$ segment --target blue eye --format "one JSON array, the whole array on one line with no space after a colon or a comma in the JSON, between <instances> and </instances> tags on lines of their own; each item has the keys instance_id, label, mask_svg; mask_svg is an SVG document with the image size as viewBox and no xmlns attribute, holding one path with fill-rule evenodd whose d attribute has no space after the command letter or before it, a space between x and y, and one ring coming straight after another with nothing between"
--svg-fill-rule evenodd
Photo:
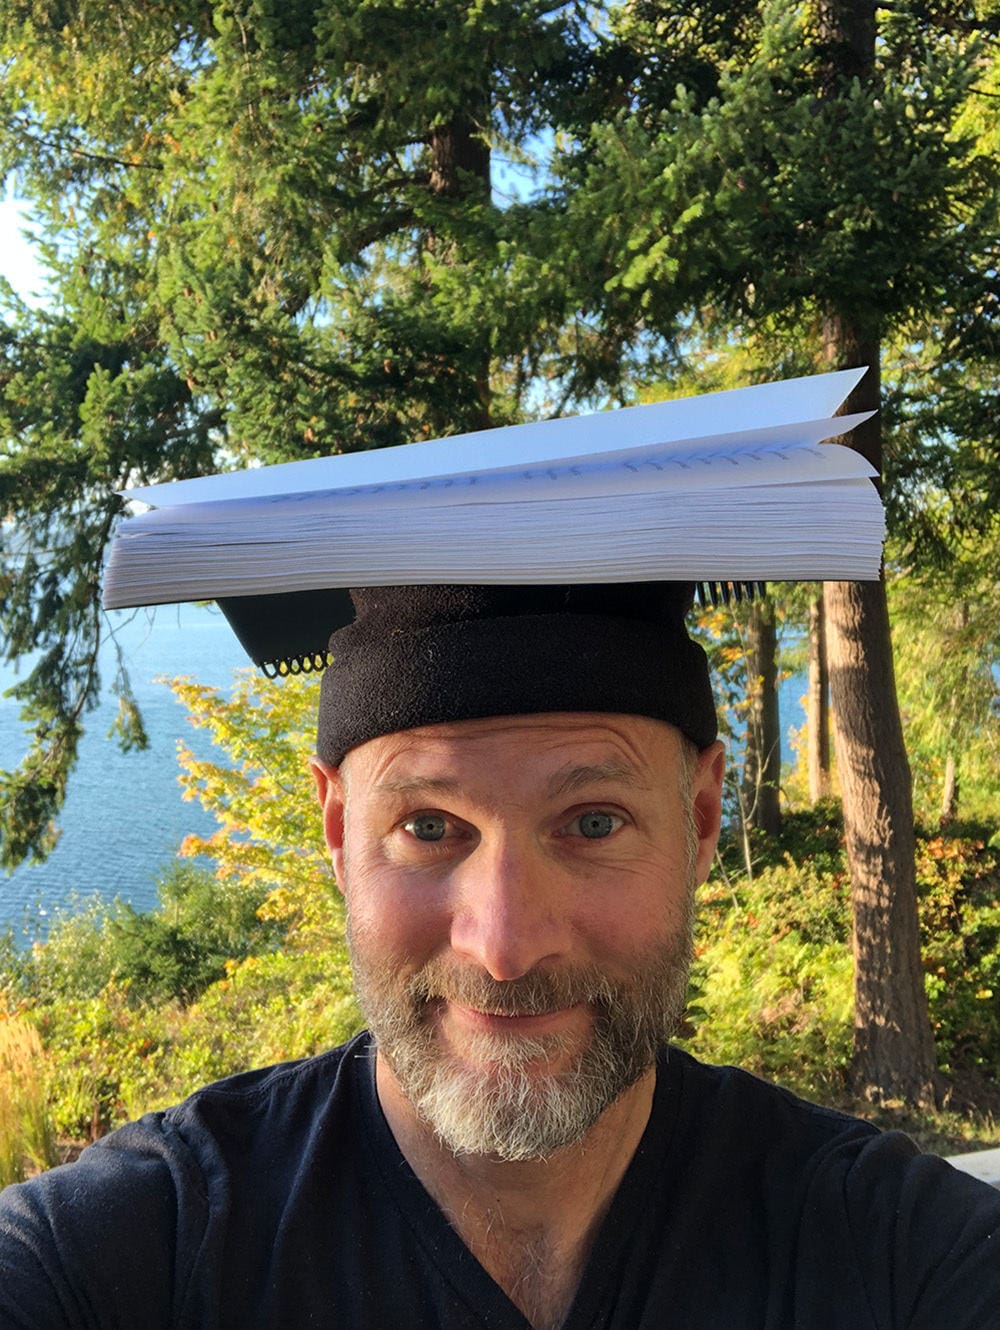
<instances>
[{"instance_id":1,"label":"blue eye","mask_svg":"<svg viewBox=\"0 0 1000 1330\"><path fill-rule=\"evenodd\" d=\"M590 810L580 815L569 825L578 827L578 834L589 839L597 839L604 838L612 834L622 822L622 819L614 814L600 810Z\"/></svg>"},{"instance_id":2,"label":"blue eye","mask_svg":"<svg viewBox=\"0 0 1000 1330\"><path fill-rule=\"evenodd\" d=\"M444 837L447 825L446 820L441 814L419 814L403 824L405 830L419 840L427 842L439 841Z\"/></svg>"}]
</instances>

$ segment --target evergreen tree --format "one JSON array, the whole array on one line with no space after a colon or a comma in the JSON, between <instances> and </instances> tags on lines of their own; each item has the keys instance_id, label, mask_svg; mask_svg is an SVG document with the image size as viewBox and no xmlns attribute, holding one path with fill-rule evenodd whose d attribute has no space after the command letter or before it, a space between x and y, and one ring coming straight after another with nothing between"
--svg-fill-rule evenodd
<instances>
[{"instance_id":1,"label":"evergreen tree","mask_svg":"<svg viewBox=\"0 0 1000 1330\"><path fill-rule=\"evenodd\" d=\"M182 0L151 8L134 0L16 0L0 14L0 176L14 183L45 230L52 299L41 313L21 308L7 291L0 374L0 503L4 519L0 643L6 659L30 661L16 689L35 739L19 771L1 777L0 858L8 866L48 850L85 712L96 696L100 558L120 508L114 492L125 483L170 478L225 465L373 447L517 420L546 372L560 395L573 391L563 284L547 253L548 206L541 200L504 199L492 189L495 157L531 166L530 146L587 55L573 6L515 3L400 5L394 0ZM128 742L142 742L142 730L122 674L122 731Z\"/></svg>"}]
</instances>

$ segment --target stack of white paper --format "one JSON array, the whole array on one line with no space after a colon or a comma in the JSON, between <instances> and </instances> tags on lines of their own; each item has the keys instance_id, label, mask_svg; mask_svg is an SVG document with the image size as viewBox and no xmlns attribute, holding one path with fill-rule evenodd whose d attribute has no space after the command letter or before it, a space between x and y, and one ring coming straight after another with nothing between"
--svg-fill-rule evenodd
<instances>
[{"instance_id":1,"label":"stack of white paper","mask_svg":"<svg viewBox=\"0 0 1000 1330\"><path fill-rule=\"evenodd\" d=\"M107 607L347 586L448 582L521 583L653 580L752 581L799 579L872 579L878 577L885 523L870 464L848 447L820 442L850 430L867 416L833 417L837 407L865 371L856 370L363 453L299 462L126 491L128 497L156 506L120 524L104 586Z\"/></svg>"}]
</instances>

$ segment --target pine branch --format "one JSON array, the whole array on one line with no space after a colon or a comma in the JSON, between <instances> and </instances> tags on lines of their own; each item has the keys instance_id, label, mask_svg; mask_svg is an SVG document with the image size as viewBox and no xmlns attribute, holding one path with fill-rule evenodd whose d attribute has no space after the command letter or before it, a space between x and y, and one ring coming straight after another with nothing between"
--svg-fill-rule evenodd
<instances>
[{"instance_id":1,"label":"pine branch","mask_svg":"<svg viewBox=\"0 0 1000 1330\"><path fill-rule=\"evenodd\" d=\"M20 137L38 147L58 154L68 151L71 157L84 159L102 165L162 172L163 168L160 164L137 160L129 160L117 157L111 154L98 153L79 147L63 145L31 131L22 125L16 127Z\"/></svg>"}]
</instances>

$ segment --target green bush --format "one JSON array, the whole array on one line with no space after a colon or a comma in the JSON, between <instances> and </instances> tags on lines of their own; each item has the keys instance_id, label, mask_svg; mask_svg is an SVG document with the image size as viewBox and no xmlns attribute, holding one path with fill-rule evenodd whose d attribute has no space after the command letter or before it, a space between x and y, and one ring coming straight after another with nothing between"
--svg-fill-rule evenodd
<instances>
[{"instance_id":1,"label":"green bush","mask_svg":"<svg viewBox=\"0 0 1000 1330\"><path fill-rule=\"evenodd\" d=\"M841 1093L851 1050L853 1002L848 887L841 856L833 851L821 820L817 820L814 852L797 863L790 857L760 866L753 880L729 878L729 885L714 880L701 891L685 1045L706 1061L736 1064L808 1096L829 1097ZM802 834L802 824L791 828L790 839Z\"/></svg>"},{"instance_id":2,"label":"green bush","mask_svg":"<svg viewBox=\"0 0 1000 1330\"><path fill-rule=\"evenodd\" d=\"M80 1001L97 996L112 982L128 994L131 1001L165 1002L175 998L186 1003L225 974L227 962L276 947L285 935L281 923L258 916L266 894L261 886L248 887L236 879L219 880L212 872L180 862L171 867L158 884L159 907L150 912L140 912L118 900L107 903L96 897L77 901L56 914L45 941L34 945L29 957L0 954L0 973L7 987L42 1003L60 1000Z\"/></svg>"},{"instance_id":3,"label":"green bush","mask_svg":"<svg viewBox=\"0 0 1000 1330\"><path fill-rule=\"evenodd\" d=\"M30 999L42 1002L83 1000L100 992L115 971L111 935L107 926L125 908L120 901L106 902L98 896L84 898L74 897L69 904L55 912L44 941L34 943L27 955L21 955L16 965L4 970L7 987L15 987Z\"/></svg>"},{"instance_id":4,"label":"green bush","mask_svg":"<svg viewBox=\"0 0 1000 1330\"><path fill-rule=\"evenodd\" d=\"M199 1086L241 1070L314 1055L341 1043L363 1027L363 1021L354 998L346 953L342 950L325 953L280 952L261 957L252 957L230 968L229 976L210 987L177 1024L157 1091L147 1099L146 1107L162 1107L183 1097Z\"/></svg>"},{"instance_id":5,"label":"green bush","mask_svg":"<svg viewBox=\"0 0 1000 1330\"><path fill-rule=\"evenodd\" d=\"M265 897L264 890L232 879L220 880L213 874L193 866L177 864L163 880L159 889L160 907L152 913L140 913L128 906L120 907L107 922L111 976L128 986L133 997L154 1002L175 998L187 1003L225 974L227 962L271 949L281 940L282 930L273 922L262 922L257 913Z\"/></svg>"},{"instance_id":6,"label":"green bush","mask_svg":"<svg viewBox=\"0 0 1000 1330\"><path fill-rule=\"evenodd\" d=\"M316 1054L347 1039L363 1026L352 992L347 956L342 952L307 954L285 951L231 962L224 978L208 986L195 1003L139 1001L113 981L94 997L52 1002L33 1012L50 1063L51 1111L58 1134L77 1139L92 1138L148 1110L177 1102L204 1084L253 1067Z\"/></svg>"},{"instance_id":7,"label":"green bush","mask_svg":"<svg viewBox=\"0 0 1000 1330\"><path fill-rule=\"evenodd\" d=\"M131 1003L126 991L110 983L99 994L85 998L57 1000L35 1009L34 1014L50 1066L50 1106L57 1134L77 1140L92 1139L143 1111L162 1079L172 1026L173 1008Z\"/></svg>"},{"instance_id":8,"label":"green bush","mask_svg":"<svg viewBox=\"0 0 1000 1330\"><path fill-rule=\"evenodd\" d=\"M686 1043L694 1053L710 1061L735 1063L812 1097L839 1097L851 1053L853 973L849 882L837 806L833 802L788 816L781 838L753 837L754 880L738 875L742 849L724 845L720 856L721 870L701 892ZM952 827L947 835L917 834L917 883L926 985L940 1064L946 1075L974 1071L995 1079L1000 1057L1000 850L990 840L991 827Z\"/></svg>"},{"instance_id":9,"label":"green bush","mask_svg":"<svg viewBox=\"0 0 1000 1330\"><path fill-rule=\"evenodd\" d=\"M961 834L923 838L918 841L917 872L922 936L922 950L931 1013L940 1064L949 1073L975 1069L995 1078L1000 1063L1000 860L998 849L987 843L988 828L964 827Z\"/></svg>"},{"instance_id":10,"label":"green bush","mask_svg":"<svg viewBox=\"0 0 1000 1330\"><path fill-rule=\"evenodd\" d=\"M15 1016L0 1016L0 1188L23 1179L28 1168L45 1169L55 1162L52 1120L47 1097L47 1070L37 1030L26 1018Z\"/></svg>"}]
</instances>

